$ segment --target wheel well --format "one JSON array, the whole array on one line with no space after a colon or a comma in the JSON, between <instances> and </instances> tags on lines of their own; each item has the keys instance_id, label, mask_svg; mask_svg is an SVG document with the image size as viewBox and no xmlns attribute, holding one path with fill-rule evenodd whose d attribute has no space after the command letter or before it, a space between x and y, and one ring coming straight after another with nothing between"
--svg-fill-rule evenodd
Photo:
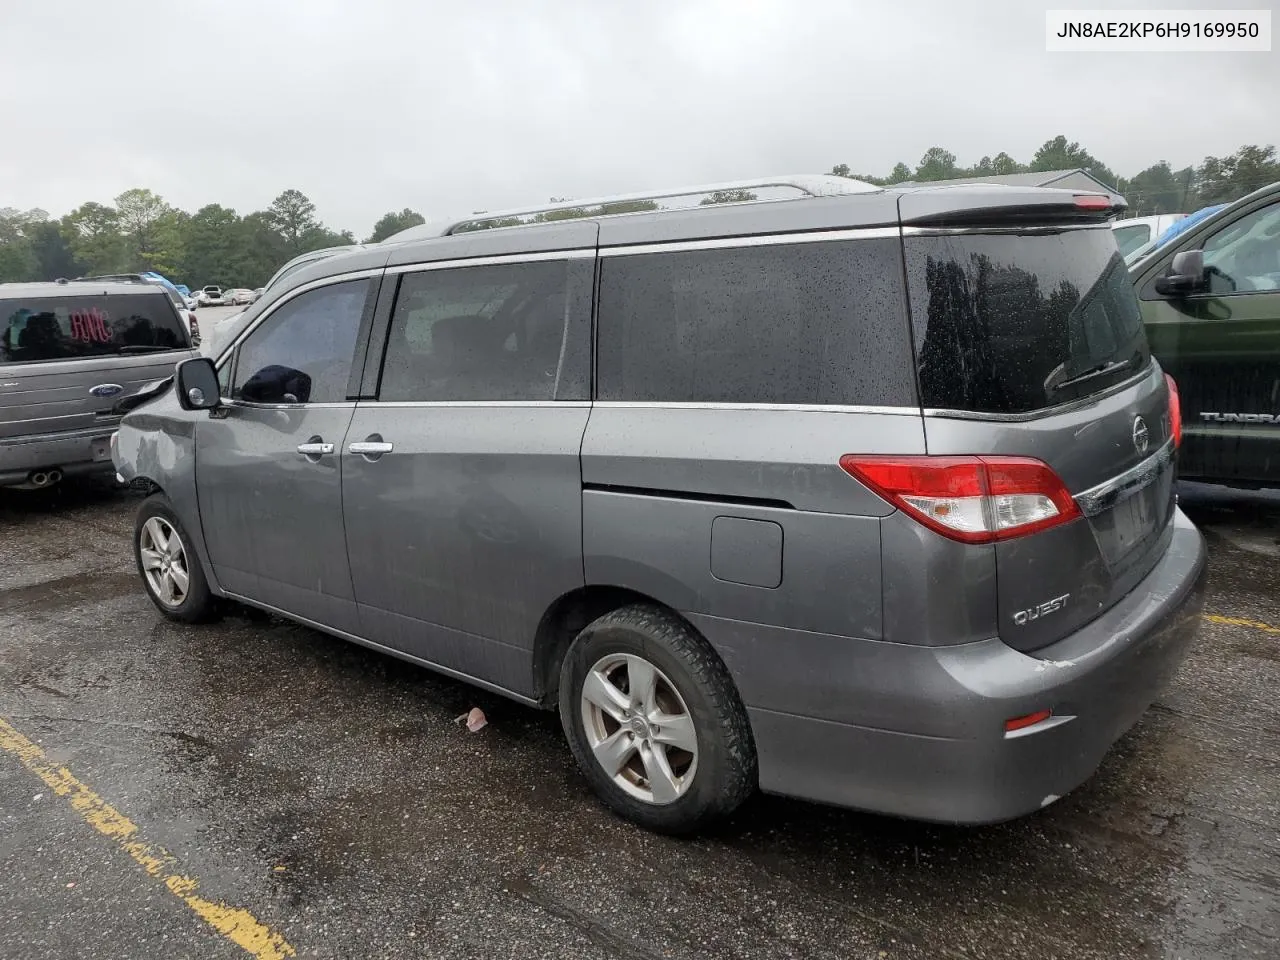
<instances>
[{"instance_id":1,"label":"wheel well","mask_svg":"<svg viewBox=\"0 0 1280 960\"><path fill-rule=\"evenodd\" d=\"M533 652L535 697L545 709L555 709L557 703L560 667L570 644L583 628L598 618L610 612L635 603L643 603L669 610L668 606L644 594L622 587L595 585L579 588L557 599L545 613L537 630Z\"/></svg>"},{"instance_id":2,"label":"wheel well","mask_svg":"<svg viewBox=\"0 0 1280 960\"><path fill-rule=\"evenodd\" d=\"M163 493L163 488L153 480L148 477L137 477L127 482L127 485L132 489L137 490L147 496L157 493Z\"/></svg>"}]
</instances>

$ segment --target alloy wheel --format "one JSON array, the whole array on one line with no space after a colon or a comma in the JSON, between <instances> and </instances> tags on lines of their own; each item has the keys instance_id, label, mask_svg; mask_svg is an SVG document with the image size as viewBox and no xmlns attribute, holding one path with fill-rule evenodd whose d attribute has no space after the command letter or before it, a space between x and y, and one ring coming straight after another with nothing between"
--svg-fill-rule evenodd
<instances>
[{"instance_id":1,"label":"alloy wheel","mask_svg":"<svg viewBox=\"0 0 1280 960\"><path fill-rule=\"evenodd\" d=\"M689 790L697 770L698 742L694 720L679 690L659 668L640 656L618 653L601 658L586 674L580 694L582 720L587 741L596 761L619 788L639 800L656 805L670 804Z\"/></svg>"},{"instance_id":2,"label":"alloy wheel","mask_svg":"<svg viewBox=\"0 0 1280 960\"><path fill-rule=\"evenodd\" d=\"M167 607L178 607L186 600L189 587L189 570L188 557L181 539L174 526L160 516L153 516L144 523L139 538L139 551L143 573L154 596Z\"/></svg>"}]
</instances>

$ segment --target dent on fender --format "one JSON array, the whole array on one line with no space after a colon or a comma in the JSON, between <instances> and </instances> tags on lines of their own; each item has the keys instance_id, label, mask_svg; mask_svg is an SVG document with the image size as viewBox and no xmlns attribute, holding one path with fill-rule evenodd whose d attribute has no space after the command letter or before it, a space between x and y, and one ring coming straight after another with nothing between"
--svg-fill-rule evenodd
<instances>
[{"instance_id":1,"label":"dent on fender","mask_svg":"<svg viewBox=\"0 0 1280 960\"><path fill-rule=\"evenodd\" d=\"M145 476L163 487L169 486L168 479L181 469L191 470L194 443L195 423L191 420L154 413L149 411L127 415L121 423L118 432L117 448L119 453L118 470L127 481Z\"/></svg>"}]
</instances>

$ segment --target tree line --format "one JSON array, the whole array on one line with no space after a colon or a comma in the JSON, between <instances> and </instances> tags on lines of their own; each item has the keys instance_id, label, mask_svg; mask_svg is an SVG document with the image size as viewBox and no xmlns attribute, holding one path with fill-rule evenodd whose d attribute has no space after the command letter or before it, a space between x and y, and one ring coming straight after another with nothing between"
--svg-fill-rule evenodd
<instances>
[{"instance_id":1,"label":"tree line","mask_svg":"<svg viewBox=\"0 0 1280 960\"><path fill-rule=\"evenodd\" d=\"M125 190L109 205L89 201L57 220L42 210L0 209L0 282L46 280L106 274L154 271L193 288L210 284L255 288L263 285L281 265L299 254L320 248L355 243L352 232L331 230L317 219L315 205L297 189L284 190L266 209L241 216L233 209L212 203L191 214L176 208L147 188ZM424 221L421 215L407 208L399 213L391 212L378 221L369 240L375 241Z\"/></svg>"},{"instance_id":2,"label":"tree line","mask_svg":"<svg viewBox=\"0 0 1280 960\"><path fill-rule=\"evenodd\" d=\"M1128 178L1117 176L1109 166L1094 157L1085 147L1060 135L1045 142L1026 165L1005 152L983 157L972 167L960 167L955 154L941 147L929 148L914 169L899 161L886 177L853 173L848 164L837 164L830 172L884 186L907 182L921 182L1059 170L1083 169L1124 196L1129 205L1125 217L1181 212L1188 213L1205 206L1229 202L1280 179L1280 163L1274 146L1245 145L1227 157L1206 156L1201 164L1174 171L1168 162L1159 162Z\"/></svg>"},{"instance_id":3,"label":"tree line","mask_svg":"<svg viewBox=\"0 0 1280 960\"><path fill-rule=\"evenodd\" d=\"M0 208L0 283L153 270L193 288L209 284L258 288L287 260L310 250L356 242L351 231L333 231L317 219L315 205L297 189L284 190L266 209L241 216L233 209L212 203L191 214L178 209L147 188L125 190L109 205L89 201L57 220L38 209ZM1245 145L1227 157L1206 156L1201 164L1174 171L1166 161L1155 164L1129 178L1120 177L1080 145L1060 135L1046 142L1025 165L1005 152L983 157L972 167L960 167L955 154L939 146L928 149L914 169L900 162L884 177L854 173L848 164L837 164L830 172L881 185L1081 168L1124 195L1130 204L1126 216L1192 211L1206 205L1230 201L1280 179L1280 163L1274 146ZM593 207L567 207L527 217L471 224L475 228L658 209L654 201L625 201ZM377 242L425 220L419 212L406 208L380 217L365 242ZM754 194L741 190L717 192L701 200L705 204L755 199Z\"/></svg>"}]
</instances>

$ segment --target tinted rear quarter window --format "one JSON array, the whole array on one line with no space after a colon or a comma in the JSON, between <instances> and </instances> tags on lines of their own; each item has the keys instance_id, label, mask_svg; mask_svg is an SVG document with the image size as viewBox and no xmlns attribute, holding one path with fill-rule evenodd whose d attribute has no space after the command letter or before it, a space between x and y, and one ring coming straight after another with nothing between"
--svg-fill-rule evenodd
<instances>
[{"instance_id":1,"label":"tinted rear quarter window","mask_svg":"<svg viewBox=\"0 0 1280 960\"><path fill-rule=\"evenodd\" d=\"M157 289L154 293L77 297L25 297L0 299L0 362L8 363L52 361L189 348L189 337L164 290Z\"/></svg>"},{"instance_id":2,"label":"tinted rear quarter window","mask_svg":"<svg viewBox=\"0 0 1280 960\"><path fill-rule=\"evenodd\" d=\"M1110 230L1099 228L1039 232L910 236L904 242L922 404L927 408L1012 414L1032 412L1088 396L1131 377L1147 366L1150 356L1133 287Z\"/></svg>"},{"instance_id":3,"label":"tinted rear quarter window","mask_svg":"<svg viewBox=\"0 0 1280 960\"><path fill-rule=\"evenodd\" d=\"M778 244L605 257L602 267L599 313L597 389L600 400L898 406L915 404L915 398L899 243L895 238Z\"/></svg>"}]
</instances>

